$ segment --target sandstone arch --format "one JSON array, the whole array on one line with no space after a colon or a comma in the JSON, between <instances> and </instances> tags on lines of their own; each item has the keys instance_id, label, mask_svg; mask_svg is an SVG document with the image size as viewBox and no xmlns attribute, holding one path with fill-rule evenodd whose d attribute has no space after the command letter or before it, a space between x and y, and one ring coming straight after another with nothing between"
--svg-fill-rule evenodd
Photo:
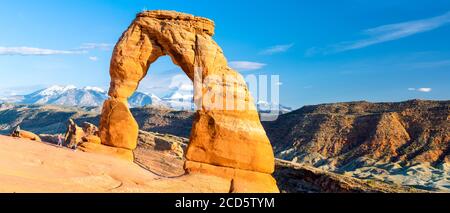
<instances>
[{"instance_id":1,"label":"sandstone arch","mask_svg":"<svg viewBox=\"0 0 450 213\"><path fill-rule=\"evenodd\" d=\"M109 93L110 99L104 103L100 124L100 137L103 145L116 148L112 152L125 154L129 160L131 151L136 148L138 132L138 126L128 108L127 98L131 96L137 88L139 83L146 75L151 64L163 55L169 55L174 63L182 68L188 77L193 81L196 68L200 68L202 81L213 75L223 78L232 78L235 82L228 83L222 79L211 81L201 90L201 94L217 88L232 89L234 100L240 94L245 96L246 108L232 110L199 108L194 122L189 145L186 155L187 160L185 168L188 173L204 173L221 176L231 180L233 192L254 191L274 192L278 191L275 181L271 175L274 170L274 157L271 145L261 124L256 110L242 76L228 66L227 61L221 49L212 38L214 31L214 23L208 19L171 11L148 11L140 13L120 39L115 48L112 56L110 71L111 81ZM213 97L225 103L233 103L230 97ZM205 101L205 96L200 101Z\"/></svg>"}]
</instances>

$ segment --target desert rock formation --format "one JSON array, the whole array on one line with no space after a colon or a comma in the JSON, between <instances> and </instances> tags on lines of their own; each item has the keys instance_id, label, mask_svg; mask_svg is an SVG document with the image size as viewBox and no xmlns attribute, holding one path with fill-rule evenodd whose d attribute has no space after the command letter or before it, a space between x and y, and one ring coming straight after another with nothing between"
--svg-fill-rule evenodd
<instances>
[{"instance_id":1,"label":"desert rock formation","mask_svg":"<svg viewBox=\"0 0 450 213\"><path fill-rule=\"evenodd\" d=\"M362 157L384 162L399 162L403 164L426 163L437 165L450 162L450 101L430 101L412 100L407 102L391 103L380 103L358 102L327 104L312 106L306 106L298 110L281 116L277 121L265 123L266 129L274 145L275 151L279 157L288 160L302 156L307 153L316 153L326 159L335 158L335 166L344 166L354 160Z\"/></svg>"},{"instance_id":2,"label":"desert rock formation","mask_svg":"<svg viewBox=\"0 0 450 213\"><path fill-rule=\"evenodd\" d=\"M244 80L242 76L227 65L227 61L221 49L212 38L214 31L214 24L211 20L186 14L169 11L148 11L140 13L118 42L113 53L110 70L111 81L109 93L110 97L104 104L100 121L100 136L102 144L110 149L119 149L128 155L136 148L138 135L138 125L129 110L127 100L136 90L140 81L145 77L151 64L163 55L169 55L174 63L180 66L189 78L194 81L198 77L202 84L200 88L196 88L195 102L200 103L193 126L189 146L187 150L185 168L188 173L202 173L211 174L228 178L234 184L232 188L236 192L254 191L269 192L277 192L276 182L271 175L274 170L274 157L271 145L259 119L258 114ZM226 92L218 93L219 90L231 92L231 96ZM232 109L226 108L231 105Z\"/></svg>"},{"instance_id":3,"label":"desert rock formation","mask_svg":"<svg viewBox=\"0 0 450 213\"><path fill-rule=\"evenodd\" d=\"M82 138L84 135L83 129L76 124L72 119L69 119L67 126L67 130L65 136L65 141L69 148L72 148L78 146L78 144L82 143Z\"/></svg>"},{"instance_id":4,"label":"desert rock formation","mask_svg":"<svg viewBox=\"0 0 450 213\"><path fill-rule=\"evenodd\" d=\"M93 124L88 122L84 122L80 128L72 119L69 119L66 133L65 134L65 141L68 147L71 148L78 148L78 145L83 145L81 148L83 151L87 151L90 149L87 147L100 146L101 142L99 135L98 127ZM127 159L133 159L128 157ZM88 143L86 144L84 145L84 143ZM103 147L101 148L105 148L107 147ZM102 150L104 149L100 149L98 150ZM114 152L116 151L115 149Z\"/></svg>"},{"instance_id":5,"label":"desert rock formation","mask_svg":"<svg viewBox=\"0 0 450 213\"><path fill-rule=\"evenodd\" d=\"M13 131L11 134L12 137L27 139L29 140L41 142L41 138L37 135L36 134L29 131L21 130L19 126L17 126Z\"/></svg>"},{"instance_id":6,"label":"desert rock formation","mask_svg":"<svg viewBox=\"0 0 450 213\"><path fill-rule=\"evenodd\" d=\"M412 100L407 102L391 103L351 102L347 103L324 104L313 106L307 106L287 114L281 115L277 121L264 123L266 129L273 145L277 157L285 160L313 165L315 167L362 179L378 180L408 186L414 186L432 191L448 191L448 170L450 163L450 101L434 101Z\"/></svg>"},{"instance_id":7,"label":"desert rock formation","mask_svg":"<svg viewBox=\"0 0 450 213\"><path fill-rule=\"evenodd\" d=\"M363 180L318 169L311 166L291 162L277 159L276 162L276 171L274 175L277 180L280 190L284 193L422 193L427 192L422 190L393 184L388 184L381 181Z\"/></svg>"},{"instance_id":8,"label":"desert rock formation","mask_svg":"<svg viewBox=\"0 0 450 213\"><path fill-rule=\"evenodd\" d=\"M82 126L85 136L95 136L97 135L98 137L99 131L98 127L91 123L87 122L83 122Z\"/></svg>"}]
</instances>

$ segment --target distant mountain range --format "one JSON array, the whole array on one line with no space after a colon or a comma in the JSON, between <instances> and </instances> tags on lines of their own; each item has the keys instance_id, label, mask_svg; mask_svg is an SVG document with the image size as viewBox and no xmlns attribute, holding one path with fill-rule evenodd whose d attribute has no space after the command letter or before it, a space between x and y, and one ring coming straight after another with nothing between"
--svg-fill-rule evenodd
<instances>
[{"instance_id":1,"label":"distant mountain range","mask_svg":"<svg viewBox=\"0 0 450 213\"><path fill-rule=\"evenodd\" d=\"M4 97L0 97L0 103L30 104L45 105L79 106L81 107L92 106L102 106L103 102L108 98L108 92L98 87L88 87L78 88L72 85L62 86L55 85L47 88L38 90L29 94L23 95L16 95ZM158 97L154 94L139 92L135 92L128 100L131 107L140 107L150 105L164 106L176 109L182 106L186 106L186 102L193 98L175 89L175 90L163 98Z\"/></svg>"},{"instance_id":2,"label":"distant mountain range","mask_svg":"<svg viewBox=\"0 0 450 213\"><path fill-rule=\"evenodd\" d=\"M29 94L23 95L13 95L4 97L0 97L0 103L28 104L47 105L75 106L84 107L91 107L102 106L103 102L108 98L108 92L98 87L88 87L78 88L72 85L62 86L55 85L50 87L38 90ZM168 94L160 98L156 95L151 93L135 92L128 100L130 107L157 106L162 106L177 110L185 110L189 111L194 110L193 97L193 88L188 85L181 85L178 87L172 88L168 93ZM260 102L256 105L261 112L274 111L278 111L282 114L289 112L291 108L280 105L276 105L265 102Z\"/></svg>"},{"instance_id":3,"label":"distant mountain range","mask_svg":"<svg viewBox=\"0 0 450 213\"><path fill-rule=\"evenodd\" d=\"M28 104L37 104L41 105L50 104L56 105L75 106L98 106L102 104L104 100L108 97L106 92L102 88L92 87L77 88L74 86L68 85L70 86L53 86L33 92L29 94L25 95L17 95L1 98L0 97L0 101L9 103Z\"/></svg>"}]
</instances>

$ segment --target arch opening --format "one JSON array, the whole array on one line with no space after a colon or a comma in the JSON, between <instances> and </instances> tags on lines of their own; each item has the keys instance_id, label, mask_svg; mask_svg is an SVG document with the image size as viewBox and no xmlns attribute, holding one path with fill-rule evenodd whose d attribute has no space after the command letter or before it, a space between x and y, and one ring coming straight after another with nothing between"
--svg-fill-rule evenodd
<instances>
[{"instance_id":1,"label":"arch opening","mask_svg":"<svg viewBox=\"0 0 450 213\"><path fill-rule=\"evenodd\" d=\"M193 99L194 91L193 83L179 66L174 64L169 56L166 55L159 58L151 65L147 74L140 82L137 90L133 95L138 97L144 95L141 93L148 95L149 101L142 101L142 99L138 99L138 101L134 103L129 103L131 107L140 106L144 106L150 103L157 107L165 107L179 111L195 111Z\"/></svg>"}]
</instances>

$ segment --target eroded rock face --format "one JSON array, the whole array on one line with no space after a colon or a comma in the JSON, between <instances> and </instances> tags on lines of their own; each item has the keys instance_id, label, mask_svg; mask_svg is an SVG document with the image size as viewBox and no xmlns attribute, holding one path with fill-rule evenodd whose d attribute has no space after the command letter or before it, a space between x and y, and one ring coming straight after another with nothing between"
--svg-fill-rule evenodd
<instances>
[{"instance_id":1,"label":"eroded rock face","mask_svg":"<svg viewBox=\"0 0 450 213\"><path fill-rule=\"evenodd\" d=\"M78 146L78 144L82 143L82 138L84 135L83 129L76 124L72 119L69 119L67 126L67 130L65 136L65 141L68 147L70 148L74 148Z\"/></svg>"},{"instance_id":2,"label":"eroded rock face","mask_svg":"<svg viewBox=\"0 0 450 213\"><path fill-rule=\"evenodd\" d=\"M138 125L131 113L128 107L128 104L126 100L121 100L117 98L111 98L105 102L103 106L102 115L100 121L100 136L102 144L114 147L122 148L131 150L135 149L137 144L138 130Z\"/></svg>"},{"instance_id":3,"label":"eroded rock face","mask_svg":"<svg viewBox=\"0 0 450 213\"><path fill-rule=\"evenodd\" d=\"M411 166L417 163L423 163L437 166L450 161L450 101L437 101L412 100L404 102L390 103L352 102L344 103L324 104L313 106L307 106L287 114L281 115L277 121L263 123L274 146L277 157L298 162L309 163L318 166L326 166L331 169L351 169L360 168L365 164L359 165L360 159L365 159L366 163L371 164L375 162L382 163L399 163L406 166ZM318 159L310 161L304 156L314 156Z\"/></svg>"},{"instance_id":4,"label":"eroded rock face","mask_svg":"<svg viewBox=\"0 0 450 213\"><path fill-rule=\"evenodd\" d=\"M99 132L99 131L98 127L91 123L87 122L83 122L82 127L83 125L83 130L85 134L85 136L98 136Z\"/></svg>"},{"instance_id":5,"label":"eroded rock face","mask_svg":"<svg viewBox=\"0 0 450 213\"><path fill-rule=\"evenodd\" d=\"M190 142L186 155L187 161L185 165L186 171L193 173L197 172L220 176L231 179L234 184L233 191L237 192L250 191L278 192L275 182L271 175L274 170L274 157L271 145L262 126L243 77L227 65L227 61L221 49L212 38L214 31L214 24L211 20L186 14L169 11L148 11L139 14L117 44L113 53L110 69L111 82L109 91L110 99L104 103L100 125L100 137L103 145L122 149L131 150L136 148L138 133L138 125L129 110L127 100L136 90L140 81L145 77L151 64L163 55L169 55L174 63L180 66L191 80L199 80L204 85L196 86L194 99L198 108L191 135ZM253 180L246 178L245 174L252 174Z\"/></svg>"},{"instance_id":6,"label":"eroded rock face","mask_svg":"<svg viewBox=\"0 0 450 213\"><path fill-rule=\"evenodd\" d=\"M78 145L85 143L101 144L101 140L100 140L98 127L93 124L88 122L84 122L81 127L76 124L72 119L69 119L67 129L65 136L65 141L68 147L71 148L78 148Z\"/></svg>"}]
</instances>

